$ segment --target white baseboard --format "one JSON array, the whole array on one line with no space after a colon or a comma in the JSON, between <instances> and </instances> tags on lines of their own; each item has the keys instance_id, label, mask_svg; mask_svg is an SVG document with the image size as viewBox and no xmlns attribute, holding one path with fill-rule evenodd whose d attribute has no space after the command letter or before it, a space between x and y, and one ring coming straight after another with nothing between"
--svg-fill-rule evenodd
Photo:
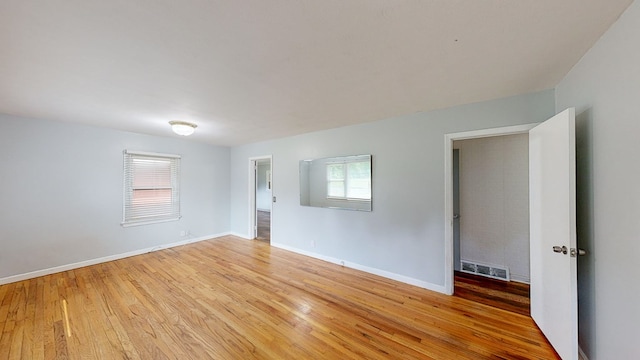
<instances>
[{"instance_id":1,"label":"white baseboard","mask_svg":"<svg viewBox=\"0 0 640 360\"><path fill-rule=\"evenodd\" d=\"M111 261L152 252L184 245L201 241L207 240L231 234L228 232L224 232L226 233L214 234L195 238L191 238L173 243L165 244L143 249L136 250L124 253L107 256L83 261L25 273L2 278L0 278L0 285L21 281L47 275L75 269Z\"/></svg>"},{"instance_id":2,"label":"white baseboard","mask_svg":"<svg viewBox=\"0 0 640 360\"><path fill-rule=\"evenodd\" d=\"M517 275L511 274L510 277L510 281L512 281L526 284L530 284L530 278L528 277Z\"/></svg>"},{"instance_id":3,"label":"white baseboard","mask_svg":"<svg viewBox=\"0 0 640 360\"><path fill-rule=\"evenodd\" d=\"M579 360L589 360L585 353L583 351L581 347L579 346L578 345L579 358L578 356Z\"/></svg>"},{"instance_id":4,"label":"white baseboard","mask_svg":"<svg viewBox=\"0 0 640 360\"><path fill-rule=\"evenodd\" d=\"M228 235L230 235L241 238L247 240L253 240L252 238L245 234L242 234L234 232L229 232Z\"/></svg>"},{"instance_id":5,"label":"white baseboard","mask_svg":"<svg viewBox=\"0 0 640 360\"><path fill-rule=\"evenodd\" d=\"M342 260L335 258L294 248L287 245L275 243L271 243L271 246L303 255L318 259L339 265L359 270L376 275L408 284L416 286L441 293L446 294L445 288L443 285L439 285L427 282L406 276L367 266Z\"/></svg>"}]
</instances>

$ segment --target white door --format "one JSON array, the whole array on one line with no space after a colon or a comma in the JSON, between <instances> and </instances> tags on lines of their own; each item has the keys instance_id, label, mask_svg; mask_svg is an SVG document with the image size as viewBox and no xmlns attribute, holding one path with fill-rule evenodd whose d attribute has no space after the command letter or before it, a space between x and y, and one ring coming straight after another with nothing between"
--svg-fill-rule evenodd
<instances>
[{"instance_id":1,"label":"white door","mask_svg":"<svg viewBox=\"0 0 640 360\"><path fill-rule=\"evenodd\" d=\"M571 249L576 249L575 164L575 109L570 108L530 130L529 135L530 212L531 312L532 317L563 360L578 360L577 327L577 260Z\"/></svg>"}]
</instances>

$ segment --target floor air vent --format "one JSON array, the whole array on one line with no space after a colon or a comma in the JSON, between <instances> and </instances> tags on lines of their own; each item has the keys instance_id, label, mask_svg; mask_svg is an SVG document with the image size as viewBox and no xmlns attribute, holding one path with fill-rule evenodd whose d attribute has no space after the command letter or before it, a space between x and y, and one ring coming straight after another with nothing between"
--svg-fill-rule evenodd
<instances>
[{"instance_id":1,"label":"floor air vent","mask_svg":"<svg viewBox=\"0 0 640 360\"><path fill-rule=\"evenodd\" d=\"M488 265L469 261L463 260L461 262L461 271L463 272L475 274L492 278L502 280L508 281L510 280L508 268L492 265Z\"/></svg>"}]
</instances>

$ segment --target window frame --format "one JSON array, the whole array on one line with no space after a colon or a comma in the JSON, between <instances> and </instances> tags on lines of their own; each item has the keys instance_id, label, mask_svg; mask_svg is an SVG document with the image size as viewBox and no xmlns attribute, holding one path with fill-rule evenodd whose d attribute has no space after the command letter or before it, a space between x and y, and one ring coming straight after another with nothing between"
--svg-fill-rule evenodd
<instances>
[{"instance_id":1,"label":"window frame","mask_svg":"<svg viewBox=\"0 0 640 360\"><path fill-rule=\"evenodd\" d=\"M181 155L125 150L123 152L123 209L121 226L126 227L144 225L178 220L181 218L180 201L180 167ZM169 161L169 180L169 185L135 186L134 181L136 174L136 170L141 171L141 168L136 168L134 164L136 159L158 161ZM137 189L138 191L149 190L170 190L170 199L168 203L164 200L160 199L156 202L161 204L154 209L152 205L147 204L136 207L134 203L134 193ZM150 212L144 215L138 213L155 209L156 213Z\"/></svg>"}]
</instances>

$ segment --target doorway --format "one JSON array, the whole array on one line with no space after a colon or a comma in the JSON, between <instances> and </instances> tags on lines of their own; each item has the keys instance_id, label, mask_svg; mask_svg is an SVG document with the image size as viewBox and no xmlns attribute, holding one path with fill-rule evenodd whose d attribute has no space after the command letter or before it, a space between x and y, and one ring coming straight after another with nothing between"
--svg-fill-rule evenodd
<instances>
[{"instance_id":1,"label":"doorway","mask_svg":"<svg viewBox=\"0 0 640 360\"><path fill-rule=\"evenodd\" d=\"M577 256L586 253L576 247L575 168L575 108L568 108L540 124L526 125L449 134L445 134L445 268L445 292L452 296L454 291L453 250L453 141L501 135L529 133L529 183L530 273L530 303L531 317L558 353L564 359L578 359L577 302Z\"/></svg>"},{"instance_id":2,"label":"doorway","mask_svg":"<svg viewBox=\"0 0 640 360\"><path fill-rule=\"evenodd\" d=\"M453 141L453 189L454 211L453 219L454 245L454 292L456 296L525 315L530 314L529 297L529 241L528 134L513 134Z\"/></svg>"},{"instance_id":3,"label":"doorway","mask_svg":"<svg viewBox=\"0 0 640 360\"><path fill-rule=\"evenodd\" d=\"M457 227L456 222L461 221L465 214L458 208L454 213L454 141L459 141L473 139L478 139L499 136L519 134L528 134L526 133L537 124L523 125L473 131L450 134L445 134L445 243L445 292L450 295L454 295L456 261L458 257L464 258L464 254L456 250L456 241L454 239L454 227ZM459 219L454 219L454 214L458 215ZM461 265L457 265L459 270Z\"/></svg>"},{"instance_id":4,"label":"doorway","mask_svg":"<svg viewBox=\"0 0 640 360\"><path fill-rule=\"evenodd\" d=\"M250 158L250 238L269 243L271 242L273 187L273 180L272 160L271 156L265 156L263 157Z\"/></svg>"}]
</instances>

